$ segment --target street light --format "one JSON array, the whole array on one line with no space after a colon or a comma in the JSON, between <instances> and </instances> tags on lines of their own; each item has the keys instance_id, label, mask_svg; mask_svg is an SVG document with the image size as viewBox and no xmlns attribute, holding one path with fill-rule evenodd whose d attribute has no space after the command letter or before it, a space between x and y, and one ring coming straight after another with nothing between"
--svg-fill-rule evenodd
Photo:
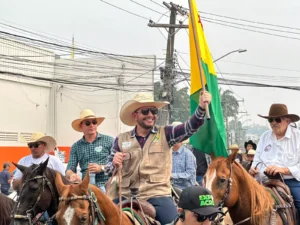
<instances>
[{"instance_id":1,"label":"street light","mask_svg":"<svg viewBox=\"0 0 300 225\"><path fill-rule=\"evenodd\" d=\"M229 52L226 54L218 58L213 61L214 63L227 56L231 54L236 52L241 53L243 53L247 51L247 49L240 49L236 50Z\"/></svg>"}]
</instances>

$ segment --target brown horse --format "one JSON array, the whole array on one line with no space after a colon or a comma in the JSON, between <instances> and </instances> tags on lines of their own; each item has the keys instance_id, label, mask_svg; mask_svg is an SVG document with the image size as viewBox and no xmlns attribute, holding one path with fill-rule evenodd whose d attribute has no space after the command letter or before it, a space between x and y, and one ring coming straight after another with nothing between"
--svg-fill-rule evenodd
<instances>
[{"instance_id":1,"label":"brown horse","mask_svg":"<svg viewBox=\"0 0 300 225\"><path fill-rule=\"evenodd\" d=\"M15 203L15 201L11 199L5 195L4 195L0 193L0 224L3 225L9 225L11 221L11 214L13 207Z\"/></svg>"},{"instance_id":2,"label":"brown horse","mask_svg":"<svg viewBox=\"0 0 300 225\"><path fill-rule=\"evenodd\" d=\"M247 172L239 163L235 162L237 152L235 150L228 158L220 157L213 160L208 169L204 177L204 183L205 187L212 191L214 197L215 203L228 208L228 210L234 224L251 225L265 225L274 224L279 225L283 223L279 215L273 210L274 200L270 193L252 177ZM295 223L288 223L291 225Z\"/></svg>"},{"instance_id":3,"label":"brown horse","mask_svg":"<svg viewBox=\"0 0 300 225\"><path fill-rule=\"evenodd\" d=\"M56 185L59 195L61 196L58 210L56 214L56 219L58 224L65 225L76 225L93 224L93 213L91 209L91 204L94 204L88 199L89 193L89 188L94 193L99 207L103 216L105 220L105 225L116 225L120 224L120 217L121 215L122 225L132 225L132 222L128 218L123 212L120 215L120 210L118 206L113 203L100 189L93 185L89 185L89 173L87 173L81 184L64 185L61 178L60 174L57 174L56 179ZM98 224L102 224L99 221Z\"/></svg>"}]
</instances>

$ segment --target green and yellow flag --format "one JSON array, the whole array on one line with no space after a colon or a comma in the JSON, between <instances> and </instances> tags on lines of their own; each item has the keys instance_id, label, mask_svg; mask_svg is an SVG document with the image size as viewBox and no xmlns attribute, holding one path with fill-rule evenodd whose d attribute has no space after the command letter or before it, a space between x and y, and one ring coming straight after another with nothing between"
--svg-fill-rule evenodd
<instances>
[{"instance_id":1,"label":"green and yellow flag","mask_svg":"<svg viewBox=\"0 0 300 225\"><path fill-rule=\"evenodd\" d=\"M211 119L206 121L204 125L199 129L200 130L189 139L192 146L199 150L209 154L213 151L216 156L228 156L226 145L226 134L220 97L217 78L209 48L207 44L198 10L194 0L190 0L190 13L193 14L189 16L189 29L190 49L191 71L190 109L192 115L199 103L199 94L202 89L202 87L198 62L196 46L196 42L197 40L200 51L202 69L202 73L204 77L204 84L206 88L212 95L212 101L209 107L210 115ZM192 19L194 19L193 23L194 25L194 30L192 24ZM196 36L199 38L194 38L194 31Z\"/></svg>"}]
</instances>

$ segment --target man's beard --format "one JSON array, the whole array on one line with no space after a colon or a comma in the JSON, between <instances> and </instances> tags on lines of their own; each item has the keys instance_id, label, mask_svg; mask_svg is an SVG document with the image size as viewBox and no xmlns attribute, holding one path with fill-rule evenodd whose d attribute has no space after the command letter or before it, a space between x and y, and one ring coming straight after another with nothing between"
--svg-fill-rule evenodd
<instances>
[{"instance_id":1,"label":"man's beard","mask_svg":"<svg viewBox=\"0 0 300 225\"><path fill-rule=\"evenodd\" d=\"M154 119L154 125L149 126L144 123L144 120L137 120L138 125L145 129L150 130L148 129L152 129L155 124L156 121Z\"/></svg>"}]
</instances>

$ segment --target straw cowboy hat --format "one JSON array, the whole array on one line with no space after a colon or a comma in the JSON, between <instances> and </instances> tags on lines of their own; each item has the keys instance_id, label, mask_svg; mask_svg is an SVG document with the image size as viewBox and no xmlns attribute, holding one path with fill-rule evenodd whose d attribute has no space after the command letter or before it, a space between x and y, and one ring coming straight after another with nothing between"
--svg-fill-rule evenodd
<instances>
[{"instance_id":1,"label":"straw cowboy hat","mask_svg":"<svg viewBox=\"0 0 300 225\"><path fill-rule=\"evenodd\" d=\"M132 113L136 110L142 107L147 106L152 106L157 108L158 109L159 109L168 104L170 103L166 101L160 102L155 102L152 93L147 93L141 92L143 93L137 93L133 99L126 102L122 107L120 111L120 118L123 123L129 126L135 126L136 124L136 122L132 116Z\"/></svg>"},{"instance_id":2,"label":"straw cowboy hat","mask_svg":"<svg viewBox=\"0 0 300 225\"><path fill-rule=\"evenodd\" d=\"M250 149L247 154L248 155L255 155L256 151L252 149Z\"/></svg>"},{"instance_id":3,"label":"straw cowboy hat","mask_svg":"<svg viewBox=\"0 0 300 225\"><path fill-rule=\"evenodd\" d=\"M103 117L96 117L93 111L89 109L84 109L84 110L80 112L80 116L79 119L76 119L72 122L72 126L75 131L82 132L82 129L80 125L82 121L89 119L93 119L97 120L97 126L98 126L102 123L105 118Z\"/></svg>"},{"instance_id":4,"label":"straw cowboy hat","mask_svg":"<svg viewBox=\"0 0 300 225\"><path fill-rule=\"evenodd\" d=\"M257 147L257 146L252 140L248 140L250 141L244 143L244 146L246 150L247 148L248 143L249 144L253 146L252 147L255 151Z\"/></svg>"},{"instance_id":5,"label":"straw cowboy hat","mask_svg":"<svg viewBox=\"0 0 300 225\"><path fill-rule=\"evenodd\" d=\"M176 126L182 124L182 122L176 121L175 121L170 125L172 126ZM189 139L186 140L180 143L185 144L189 143Z\"/></svg>"},{"instance_id":6,"label":"straw cowboy hat","mask_svg":"<svg viewBox=\"0 0 300 225\"><path fill-rule=\"evenodd\" d=\"M228 149L231 150L240 150L238 145L236 144L231 145Z\"/></svg>"},{"instance_id":7,"label":"straw cowboy hat","mask_svg":"<svg viewBox=\"0 0 300 225\"><path fill-rule=\"evenodd\" d=\"M287 106L284 104L272 104L269 111L269 115L267 116L263 116L259 114L257 115L259 116L266 119L272 118L283 117L287 117L291 119L291 122L295 122L299 121L299 116L295 114L289 114L288 111Z\"/></svg>"},{"instance_id":8,"label":"straw cowboy hat","mask_svg":"<svg viewBox=\"0 0 300 225\"><path fill-rule=\"evenodd\" d=\"M36 133L32 133L32 135L30 139L27 143L29 144L30 143L42 142L46 143L46 150L45 150L47 153L52 151L56 148L57 144L54 138L50 136L46 136L44 133L38 132L34 132Z\"/></svg>"}]
</instances>

